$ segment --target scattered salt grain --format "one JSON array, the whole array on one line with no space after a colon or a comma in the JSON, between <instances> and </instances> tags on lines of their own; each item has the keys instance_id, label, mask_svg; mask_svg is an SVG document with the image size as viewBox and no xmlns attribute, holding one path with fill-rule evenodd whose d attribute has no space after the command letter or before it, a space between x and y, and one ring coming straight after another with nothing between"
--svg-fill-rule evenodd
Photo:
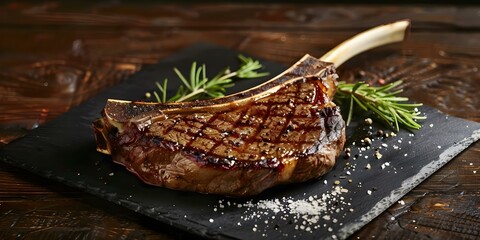
<instances>
[{"instance_id":1,"label":"scattered salt grain","mask_svg":"<svg viewBox=\"0 0 480 240\"><path fill-rule=\"evenodd\" d=\"M432 123L428 126L432 128L434 125L433 123Z\"/></svg>"},{"instance_id":2,"label":"scattered salt grain","mask_svg":"<svg viewBox=\"0 0 480 240\"><path fill-rule=\"evenodd\" d=\"M215 222L213 221L215 220L210 218L209 221L211 223Z\"/></svg>"},{"instance_id":3,"label":"scattered salt grain","mask_svg":"<svg viewBox=\"0 0 480 240\"><path fill-rule=\"evenodd\" d=\"M299 198L287 197L256 201L252 200L240 203L230 202L226 200L220 200L214 207L221 211L220 205L228 209L229 207L240 208L244 210L243 214L239 218L244 222L258 223L252 226L252 231L260 234L265 233L266 229L279 229L279 225L278 221L284 221L294 225L294 229L298 231L302 231L311 233L315 230L323 227L328 230L327 227L332 229L328 231L333 231L334 226L321 223L322 219L338 226L343 226L341 220L346 217L348 210L347 206L351 206L352 198L348 199L341 194L349 193L349 190L340 186L340 180L336 180L330 190L320 195L307 196L305 193L303 198ZM332 212L341 217L333 218ZM264 219L260 222L257 220L265 217L269 220ZM246 225L238 222L237 226ZM354 211L350 207L350 212Z\"/></svg>"},{"instance_id":4,"label":"scattered salt grain","mask_svg":"<svg viewBox=\"0 0 480 240\"><path fill-rule=\"evenodd\" d=\"M372 191L371 190L367 190L367 194L370 195L372 194Z\"/></svg>"},{"instance_id":5,"label":"scattered salt grain","mask_svg":"<svg viewBox=\"0 0 480 240\"><path fill-rule=\"evenodd\" d=\"M405 204L404 200L401 200L397 202L400 204L403 205L405 205Z\"/></svg>"},{"instance_id":6,"label":"scattered salt grain","mask_svg":"<svg viewBox=\"0 0 480 240\"><path fill-rule=\"evenodd\" d=\"M439 149L441 149L441 146L439 145L436 147Z\"/></svg>"}]
</instances>

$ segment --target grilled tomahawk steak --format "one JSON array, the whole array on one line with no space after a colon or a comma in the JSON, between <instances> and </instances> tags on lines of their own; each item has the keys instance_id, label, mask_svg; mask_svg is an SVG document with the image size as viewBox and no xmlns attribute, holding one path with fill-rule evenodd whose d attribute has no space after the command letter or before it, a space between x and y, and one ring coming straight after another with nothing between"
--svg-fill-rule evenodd
<instances>
[{"instance_id":1,"label":"grilled tomahawk steak","mask_svg":"<svg viewBox=\"0 0 480 240\"><path fill-rule=\"evenodd\" d=\"M343 147L345 140L345 125L338 108L332 101L336 88L336 75L333 65L306 55L300 61L280 75L259 86L240 93L217 99L177 103L155 103L108 100L100 119L93 123L99 151L111 155L113 160L137 175L145 182L149 184L175 189L234 196L247 196L257 194L270 187L281 184L304 181L320 177L332 168Z\"/></svg>"}]
</instances>

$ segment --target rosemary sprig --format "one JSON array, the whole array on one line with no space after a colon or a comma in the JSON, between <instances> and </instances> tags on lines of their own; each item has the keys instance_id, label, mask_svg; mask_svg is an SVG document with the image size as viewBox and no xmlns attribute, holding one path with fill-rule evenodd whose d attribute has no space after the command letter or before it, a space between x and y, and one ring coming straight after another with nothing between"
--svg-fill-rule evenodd
<instances>
[{"instance_id":1,"label":"rosemary sprig","mask_svg":"<svg viewBox=\"0 0 480 240\"><path fill-rule=\"evenodd\" d=\"M207 78L206 67L204 64L198 67L196 62L193 62L190 69L189 80L176 68L173 69L182 83L175 95L168 99L166 95L167 89L168 79L164 79L163 84L156 82L156 84L161 96L155 91L153 93L158 102L174 102L190 101L199 99L216 98L224 96L226 89L234 85L233 78L240 79L256 78L268 75L268 72L258 72L259 69L263 68L262 64L257 60L241 55L239 54L240 66L237 70L232 72L228 67L209 80L208 76Z\"/></svg>"},{"instance_id":2,"label":"rosemary sprig","mask_svg":"<svg viewBox=\"0 0 480 240\"><path fill-rule=\"evenodd\" d=\"M423 105L420 103L405 103L409 98L396 96L403 91L400 89L395 90L403 81L397 81L392 83L377 87L368 85L369 84L363 82L351 83L340 82L337 89L336 98L341 101L348 102L349 105L347 121L348 126L354 113L354 106L355 104L365 111L372 111L389 125L393 127L398 131L401 126L412 129L418 129L422 126L415 120L425 119L426 117L421 115L417 108Z\"/></svg>"}]
</instances>

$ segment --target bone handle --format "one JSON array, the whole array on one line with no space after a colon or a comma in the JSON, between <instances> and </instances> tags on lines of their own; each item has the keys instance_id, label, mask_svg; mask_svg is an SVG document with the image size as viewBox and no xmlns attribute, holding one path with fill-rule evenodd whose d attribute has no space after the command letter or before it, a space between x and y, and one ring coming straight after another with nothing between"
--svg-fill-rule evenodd
<instances>
[{"instance_id":1,"label":"bone handle","mask_svg":"<svg viewBox=\"0 0 480 240\"><path fill-rule=\"evenodd\" d=\"M365 51L387 44L404 41L403 40L410 25L410 20L403 20L392 23L378 26L360 33L345 41L338 45L320 58L322 61L335 63L334 64L336 68L351 58Z\"/></svg>"}]
</instances>

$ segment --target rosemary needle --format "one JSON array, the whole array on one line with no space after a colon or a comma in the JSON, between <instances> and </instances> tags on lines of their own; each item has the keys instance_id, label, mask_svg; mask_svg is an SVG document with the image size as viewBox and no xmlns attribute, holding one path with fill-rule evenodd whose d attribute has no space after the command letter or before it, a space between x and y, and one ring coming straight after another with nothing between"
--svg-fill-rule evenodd
<instances>
[{"instance_id":1,"label":"rosemary needle","mask_svg":"<svg viewBox=\"0 0 480 240\"><path fill-rule=\"evenodd\" d=\"M417 108L423 105L420 103L406 103L409 98L396 96L403 91L401 89L395 90L398 86L402 84L402 81L397 81L380 87L371 86L364 82L350 83L340 82L337 88L336 99L343 103L348 102L349 106L348 110L347 125L350 124L354 111L356 105L365 111L372 111L380 118L397 131L399 131L400 126L412 129L418 129L422 126L415 120L425 119L426 117L421 115Z\"/></svg>"},{"instance_id":2,"label":"rosemary needle","mask_svg":"<svg viewBox=\"0 0 480 240\"><path fill-rule=\"evenodd\" d=\"M206 68L204 64L198 67L196 62L193 62L190 69L189 80L176 68L173 69L182 83L175 95L168 99L166 96L168 79L164 80L163 85L157 82L156 84L161 96L155 91L153 93L158 102L174 102L191 101L199 99L216 98L224 96L226 89L234 85L233 80L235 78L239 79L256 78L268 75L268 72L258 72L259 69L263 68L262 64L257 60L241 55L239 55L240 67L235 71L230 71L229 67L219 73L214 77L210 79L207 77Z\"/></svg>"}]
</instances>

